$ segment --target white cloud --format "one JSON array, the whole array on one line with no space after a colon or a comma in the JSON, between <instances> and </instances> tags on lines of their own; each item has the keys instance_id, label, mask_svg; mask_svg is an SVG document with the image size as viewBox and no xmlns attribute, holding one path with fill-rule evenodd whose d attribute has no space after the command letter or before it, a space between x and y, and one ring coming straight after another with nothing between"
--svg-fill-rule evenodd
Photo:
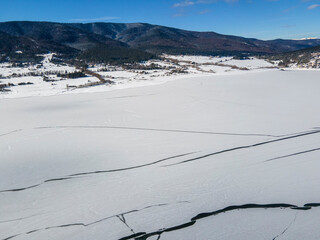
<instances>
[{"instance_id":1,"label":"white cloud","mask_svg":"<svg viewBox=\"0 0 320 240\"><path fill-rule=\"evenodd\" d=\"M320 4L312 4L314 5L310 5L308 8L308 10L310 10L314 9L318 7L320 7Z\"/></svg>"},{"instance_id":2,"label":"white cloud","mask_svg":"<svg viewBox=\"0 0 320 240\"><path fill-rule=\"evenodd\" d=\"M180 2L173 5L173 7L184 7L191 6L195 4L196 4L196 3L192 1L186 0L187 1Z\"/></svg>"},{"instance_id":3,"label":"white cloud","mask_svg":"<svg viewBox=\"0 0 320 240\"><path fill-rule=\"evenodd\" d=\"M175 8L180 7L185 7L192 6L198 4L209 4L220 1L218 0L198 0L194 1L188 0L184 0L184 1L176 3L172 6ZM224 2L229 3L234 3L240 1L238 0L223 0Z\"/></svg>"}]
</instances>

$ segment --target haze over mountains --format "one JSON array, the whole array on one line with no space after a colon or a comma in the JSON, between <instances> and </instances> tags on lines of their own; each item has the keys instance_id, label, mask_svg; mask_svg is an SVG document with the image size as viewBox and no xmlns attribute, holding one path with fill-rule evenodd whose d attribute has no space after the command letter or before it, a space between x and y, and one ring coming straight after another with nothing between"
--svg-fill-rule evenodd
<instances>
[{"instance_id":1,"label":"haze over mountains","mask_svg":"<svg viewBox=\"0 0 320 240\"><path fill-rule=\"evenodd\" d=\"M97 46L120 50L123 52L129 52L133 49L137 49L155 54L163 53L178 54L222 54L245 53L279 53L293 51L320 45L320 39L294 40L284 40L280 39L265 41L256 39L225 35L220 34L213 32L198 32L142 23L132 23L128 24L118 23L89 23L85 24L71 23L35 22L4 22L0 24L0 50L1 56L9 56L14 54L18 51L27 54L37 54L51 52L66 54L76 55L93 48Z\"/></svg>"}]
</instances>

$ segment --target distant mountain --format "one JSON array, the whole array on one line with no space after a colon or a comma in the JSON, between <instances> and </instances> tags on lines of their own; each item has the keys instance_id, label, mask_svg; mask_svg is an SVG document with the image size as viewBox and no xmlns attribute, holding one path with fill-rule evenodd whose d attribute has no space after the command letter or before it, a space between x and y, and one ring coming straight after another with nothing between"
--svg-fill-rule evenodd
<instances>
[{"instance_id":1,"label":"distant mountain","mask_svg":"<svg viewBox=\"0 0 320 240\"><path fill-rule=\"evenodd\" d=\"M39 41L50 41L58 44L68 46L80 50L84 50L102 43L112 46L119 47L126 47L126 44L109 38L102 35L96 34L76 28L67 24L58 23L42 22L6 22L4 23L0 23L0 31L4 32L13 36L20 37L27 37Z\"/></svg>"},{"instance_id":2,"label":"distant mountain","mask_svg":"<svg viewBox=\"0 0 320 240\"><path fill-rule=\"evenodd\" d=\"M4 57L13 56L16 51L22 52L20 56L27 54L34 54L48 52L55 52L74 56L87 56L87 58L92 59L93 55L99 53L99 57L95 58L108 60L108 56L101 56L102 53L108 54L112 53L112 61L116 60L117 52L121 55L122 60L126 59L123 55L134 56L133 59L143 59L153 56L144 52L158 54L162 53L179 54L209 54L230 55L247 53L250 54L269 54L293 51L320 45L320 39L298 40L280 40L264 41L256 39L225 35L212 32L198 32L142 23L133 23L129 24L115 23L89 23L85 24L69 23L37 22L24 22L8 22L0 23L0 56ZM104 48L101 52L97 51L98 46ZM133 60L129 58L128 61Z\"/></svg>"},{"instance_id":3,"label":"distant mountain","mask_svg":"<svg viewBox=\"0 0 320 240\"><path fill-rule=\"evenodd\" d=\"M8 56L16 61L24 60L27 55L29 60L32 54L34 55L42 53L54 52L70 56L82 56L82 52L86 52L85 56L92 55L89 51L97 52L94 50L97 46L101 46L109 48L115 51L127 52L128 55L132 55L132 52L139 55L140 51L138 52L130 49L128 45L120 41L114 40L105 36L82 30L81 29L68 24L44 22L6 22L4 23L0 23L0 30L4 36L0 39L1 53L7 58ZM20 52L19 54L15 54L16 50ZM145 55L144 51L141 55ZM34 59L38 59L35 56ZM107 57L104 58L106 61Z\"/></svg>"},{"instance_id":4,"label":"distant mountain","mask_svg":"<svg viewBox=\"0 0 320 240\"><path fill-rule=\"evenodd\" d=\"M161 26L141 23L124 24L108 23L89 23L87 24L70 24L70 25L86 31L105 36L125 43L132 47L158 53L166 52L179 53L204 53L213 54L221 52L228 52L233 53L237 52L260 53L275 53L292 51L314 46L320 45L320 39L300 40L280 40L264 41L256 39L225 35L220 34L213 32L201 32L189 31Z\"/></svg>"}]
</instances>

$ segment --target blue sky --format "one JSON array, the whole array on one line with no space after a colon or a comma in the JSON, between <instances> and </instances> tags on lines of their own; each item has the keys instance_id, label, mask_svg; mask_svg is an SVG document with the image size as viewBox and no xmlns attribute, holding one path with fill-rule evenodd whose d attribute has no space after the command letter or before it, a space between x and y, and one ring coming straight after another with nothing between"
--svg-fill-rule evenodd
<instances>
[{"instance_id":1,"label":"blue sky","mask_svg":"<svg viewBox=\"0 0 320 240\"><path fill-rule=\"evenodd\" d=\"M70 22L144 22L174 27L191 30L204 31L214 31L219 33L266 39L284 38L289 39L296 39L314 37L320 37L320 0L1 0L0 15L0 21L11 21L20 20Z\"/></svg>"}]
</instances>

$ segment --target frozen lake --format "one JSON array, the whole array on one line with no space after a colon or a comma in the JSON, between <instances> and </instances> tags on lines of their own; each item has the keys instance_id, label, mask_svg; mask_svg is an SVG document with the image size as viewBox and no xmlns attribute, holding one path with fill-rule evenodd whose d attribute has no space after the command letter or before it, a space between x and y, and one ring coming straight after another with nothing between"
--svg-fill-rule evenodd
<instances>
[{"instance_id":1,"label":"frozen lake","mask_svg":"<svg viewBox=\"0 0 320 240\"><path fill-rule=\"evenodd\" d=\"M297 239L320 240L320 105L320 71L288 71L270 70L265 71L182 79L158 85L103 92L53 96L0 99L0 240L89 240L137 239L162 240L218 240Z\"/></svg>"}]
</instances>

